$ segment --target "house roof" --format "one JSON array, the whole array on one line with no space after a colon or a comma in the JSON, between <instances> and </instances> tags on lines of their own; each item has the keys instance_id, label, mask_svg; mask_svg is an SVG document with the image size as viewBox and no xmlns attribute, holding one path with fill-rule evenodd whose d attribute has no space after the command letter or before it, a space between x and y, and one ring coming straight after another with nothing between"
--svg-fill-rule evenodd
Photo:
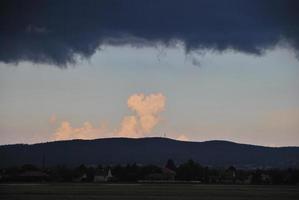
<instances>
[{"instance_id":1,"label":"house roof","mask_svg":"<svg viewBox=\"0 0 299 200\"><path fill-rule=\"evenodd\" d=\"M27 177L42 177L49 176L45 173L40 171L27 171L22 173L18 176Z\"/></svg>"}]
</instances>

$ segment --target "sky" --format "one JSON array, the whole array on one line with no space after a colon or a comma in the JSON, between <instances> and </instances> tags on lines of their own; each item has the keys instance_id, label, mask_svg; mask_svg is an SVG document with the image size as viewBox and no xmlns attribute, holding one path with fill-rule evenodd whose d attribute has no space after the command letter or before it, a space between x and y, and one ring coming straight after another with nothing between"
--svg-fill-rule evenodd
<instances>
[{"instance_id":1,"label":"sky","mask_svg":"<svg viewBox=\"0 0 299 200\"><path fill-rule=\"evenodd\" d=\"M299 7L297 1L246 1L244 5L232 0L225 4L218 1L164 1L101 1L55 1L32 2L2 1L0 21L0 89L0 144L31 143L72 139L90 139L110 137L167 137L175 139L193 141L222 140L269 146L299 146L299 43L298 14L295 10Z\"/></svg>"}]
</instances>

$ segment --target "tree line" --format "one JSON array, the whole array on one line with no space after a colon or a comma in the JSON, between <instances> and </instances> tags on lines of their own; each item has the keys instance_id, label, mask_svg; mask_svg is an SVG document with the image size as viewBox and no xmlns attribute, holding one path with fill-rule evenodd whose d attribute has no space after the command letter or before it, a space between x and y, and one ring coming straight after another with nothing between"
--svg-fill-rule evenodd
<instances>
[{"instance_id":1,"label":"tree line","mask_svg":"<svg viewBox=\"0 0 299 200\"><path fill-rule=\"evenodd\" d=\"M0 182L84 182L135 182L139 181L152 182L183 182L196 181L197 183L212 184L287 184L294 185L299 184L299 169L292 168L286 169L237 169L233 166L229 166L225 168L217 168L204 166L192 160L187 161L184 163L176 165L174 161L169 159L164 166L131 164L121 165L110 165L106 166L100 165L94 166L82 165L75 167L69 167L62 165L51 167L39 167L28 164L21 166L0 169Z\"/></svg>"}]
</instances>

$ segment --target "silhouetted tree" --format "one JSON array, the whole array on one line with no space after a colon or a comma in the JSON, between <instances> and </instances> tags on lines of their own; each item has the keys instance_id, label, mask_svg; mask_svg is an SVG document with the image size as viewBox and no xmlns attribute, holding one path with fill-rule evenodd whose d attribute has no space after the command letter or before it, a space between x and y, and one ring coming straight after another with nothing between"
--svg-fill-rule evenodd
<instances>
[{"instance_id":1,"label":"silhouetted tree","mask_svg":"<svg viewBox=\"0 0 299 200\"><path fill-rule=\"evenodd\" d=\"M252 174L252 177L251 184L261 184L262 182L262 171L258 169Z\"/></svg>"},{"instance_id":2,"label":"silhouetted tree","mask_svg":"<svg viewBox=\"0 0 299 200\"><path fill-rule=\"evenodd\" d=\"M21 167L21 171L34 171L38 170L38 167L35 166L31 164L26 164Z\"/></svg>"},{"instance_id":3,"label":"silhouetted tree","mask_svg":"<svg viewBox=\"0 0 299 200\"><path fill-rule=\"evenodd\" d=\"M192 160L190 160L185 163L181 164L177 169L177 176L176 174L177 179L182 180L202 180L203 178L203 169L200 164L197 163Z\"/></svg>"},{"instance_id":4,"label":"silhouetted tree","mask_svg":"<svg viewBox=\"0 0 299 200\"><path fill-rule=\"evenodd\" d=\"M165 167L174 171L176 170L176 166L173 160L172 159L168 159L167 163L166 163Z\"/></svg>"}]
</instances>

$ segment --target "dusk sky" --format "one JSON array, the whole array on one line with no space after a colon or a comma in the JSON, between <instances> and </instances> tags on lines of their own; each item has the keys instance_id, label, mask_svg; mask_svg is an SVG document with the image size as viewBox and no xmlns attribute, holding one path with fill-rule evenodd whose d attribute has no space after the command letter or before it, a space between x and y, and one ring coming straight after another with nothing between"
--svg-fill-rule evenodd
<instances>
[{"instance_id":1,"label":"dusk sky","mask_svg":"<svg viewBox=\"0 0 299 200\"><path fill-rule=\"evenodd\" d=\"M31 143L71 139L89 139L109 137L157 137L166 136L174 139L195 141L222 140L270 146L299 146L299 2L294 0L252 1L191 1L160 1L62 1L30 1L1 1L0 35L0 144Z\"/></svg>"}]
</instances>

